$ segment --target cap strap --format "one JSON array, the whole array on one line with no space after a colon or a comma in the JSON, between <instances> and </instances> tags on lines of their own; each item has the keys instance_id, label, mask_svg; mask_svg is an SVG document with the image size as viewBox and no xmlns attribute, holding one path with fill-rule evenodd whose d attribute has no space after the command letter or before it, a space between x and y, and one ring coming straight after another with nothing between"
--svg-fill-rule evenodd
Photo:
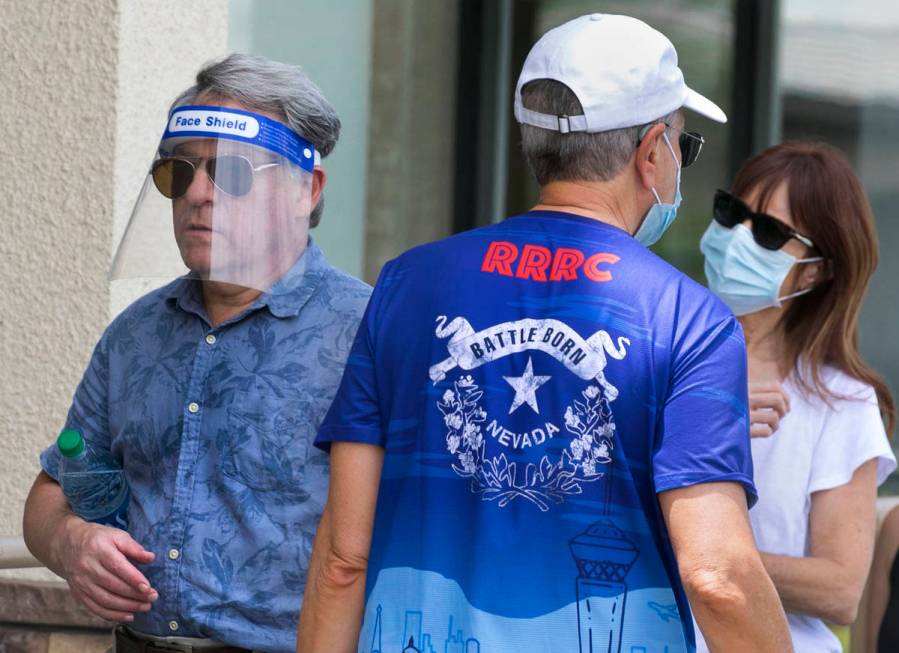
<instances>
[{"instance_id":1,"label":"cap strap","mask_svg":"<svg viewBox=\"0 0 899 653\"><path fill-rule=\"evenodd\" d=\"M537 112L523 107L519 107L518 112L518 122L528 124L537 127L562 133L577 132L587 131L587 121L585 115L571 116L559 116Z\"/></svg>"}]
</instances>

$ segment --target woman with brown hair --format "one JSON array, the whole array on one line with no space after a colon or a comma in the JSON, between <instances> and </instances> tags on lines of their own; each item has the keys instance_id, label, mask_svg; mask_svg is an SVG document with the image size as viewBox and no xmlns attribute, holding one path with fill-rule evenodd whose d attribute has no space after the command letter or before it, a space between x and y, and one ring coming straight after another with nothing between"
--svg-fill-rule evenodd
<instances>
[{"instance_id":1,"label":"woman with brown hair","mask_svg":"<svg viewBox=\"0 0 899 653\"><path fill-rule=\"evenodd\" d=\"M845 158L833 148L821 144L786 143L768 149L749 160L737 174L731 192L719 191L714 200L714 219L700 242L709 286L738 316L746 335L750 383L750 426L755 477L760 499L750 514L757 545L786 610L796 652L841 652L840 643L822 621L846 625L854 621L871 561L874 537L876 487L897 467L883 425L891 432L895 425L895 404L884 381L861 358L857 345L858 319L866 287L876 267L878 245L871 209L860 183Z\"/></svg>"}]
</instances>

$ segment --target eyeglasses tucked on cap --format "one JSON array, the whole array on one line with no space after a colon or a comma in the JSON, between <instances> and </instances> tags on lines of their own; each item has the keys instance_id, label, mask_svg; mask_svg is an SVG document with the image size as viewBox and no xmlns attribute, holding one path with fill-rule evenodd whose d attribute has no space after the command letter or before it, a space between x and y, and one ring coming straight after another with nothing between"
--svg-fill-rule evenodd
<instances>
[{"instance_id":1,"label":"eyeglasses tucked on cap","mask_svg":"<svg viewBox=\"0 0 899 653\"><path fill-rule=\"evenodd\" d=\"M193 180L197 169L202 164L206 173L215 186L229 195L237 197L246 195L252 187L256 172L280 165L280 162L268 163L256 166L246 157L239 155L222 155L204 159L189 157L168 157L159 159L153 163L151 171L154 183L159 191L168 199L177 199L186 193Z\"/></svg>"},{"instance_id":2,"label":"eyeglasses tucked on cap","mask_svg":"<svg viewBox=\"0 0 899 653\"><path fill-rule=\"evenodd\" d=\"M744 202L734 195L726 191L718 189L714 198L713 213L715 221L724 227L730 229L750 219L753 238L758 245L769 250L779 250L791 239L795 239L810 248L815 247L811 239L800 234L794 229L778 219L762 212L754 212Z\"/></svg>"},{"instance_id":3,"label":"eyeglasses tucked on cap","mask_svg":"<svg viewBox=\"0 0 899 653\"><path fill-rule=\"evenodd\" d=\"M667 128L679 132L678 138L678 142L681 154L681 167L686 168L692 165L697 159L704 143L704 138L700 133L692 131L685 131L677 128L666 122L662 122ZM637 143L638 147L649 130L658 123L653 123L645 126L641 129Z\"/></svg>"}]
</instances>

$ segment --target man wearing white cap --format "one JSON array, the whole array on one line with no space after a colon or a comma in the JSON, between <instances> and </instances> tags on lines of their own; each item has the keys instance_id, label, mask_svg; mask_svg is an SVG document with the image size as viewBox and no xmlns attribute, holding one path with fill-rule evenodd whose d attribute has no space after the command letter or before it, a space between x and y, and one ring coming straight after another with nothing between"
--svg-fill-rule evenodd
<instances>
[{"instance_id":1,"label":"man wearing white cap","mask_svg":"<svg viewBox=\"0 0 899 653\"><path fill-rule=\"evenodd\" d=\"M522 125L522 149L542 189L538 206L524 214L408 252L385 266L354 344L340 389L315 443L331 452L331 485L311 564L298 641L298 651L417 650L574 653L693 652L696 646L688 599L713 651L791 651L785 617L753 543L746 507L755 499L749 446L745 345L739 324L722 302L647 250L673 222L680 199L680 170L696 160L703 137L683 130L682 106L723 123L725 116L714 104L685 86L673 45L661 34L634 18L595 14L578 18L547 33L530 51L515 92L515 116Z\"/></svg>"}]
</instances>

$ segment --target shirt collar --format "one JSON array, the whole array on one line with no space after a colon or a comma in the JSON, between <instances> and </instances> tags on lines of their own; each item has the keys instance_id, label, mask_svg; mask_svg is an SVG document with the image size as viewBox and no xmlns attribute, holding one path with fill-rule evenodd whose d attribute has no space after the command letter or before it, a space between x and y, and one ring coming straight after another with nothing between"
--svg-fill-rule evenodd
<instances>
[{"instance_id":1,"label":"shirt collar","mask_svg":"<svg viewBox=\"0 0 899 653\"><path fill-rule=\"evenodd\" d=\"M186 312L194 314L208 322L206 311L202 301L199 283L192 272L177 279L166 287L164 295L165 301L170 305L176 306Z\"/></svg>"},{"instance_id":2,"label":"shirt collar","mask_svg":"<svg viewBox=\"0 0 899 653\"><path fill-rule=\"evenodd\" d=\"M269 310L276 318L295 317L315 291L321 281L323 270L329 266L323 253L316 243L310 238L306 250L294 265L267 293L263 293L254 306L267 306Z\"/></svg>"},{"instance_id":3,"label":"shirt collar","mask_svg":"<svg viewBox=\"0 0 899 653\"><path fill-rule=\"evenodd\" d=\"M328 263L322 251L310 236L306 250L289 271L253 304L241 317L266 306L271 314L278 318L295 317L313 294L321 281L323 270L328 267ZM199 283L193 274L189 274L176 280L167 287L164 293L165 300L184 311L195 314L208 321Z\"/></svg>"}]
</instances>

